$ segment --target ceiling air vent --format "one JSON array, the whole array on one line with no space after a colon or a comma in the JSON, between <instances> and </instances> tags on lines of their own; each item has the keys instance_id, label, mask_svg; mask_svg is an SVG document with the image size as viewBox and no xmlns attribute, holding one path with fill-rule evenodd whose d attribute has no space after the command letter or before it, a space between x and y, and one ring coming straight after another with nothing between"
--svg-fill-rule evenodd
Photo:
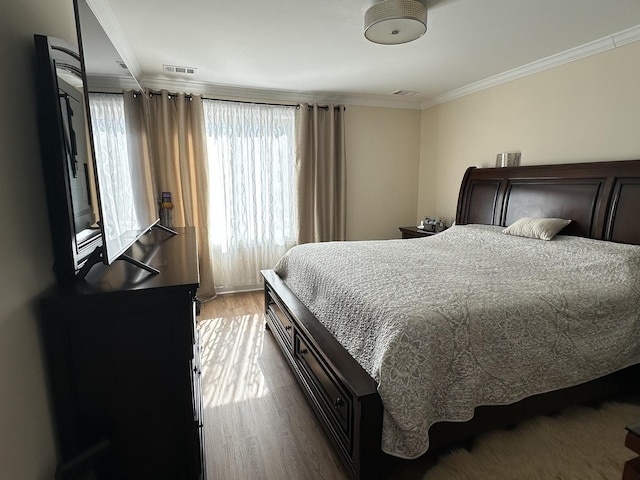
<instances>
[{"instance_id":1,"label":"ceiling air vent","mask_svg":"<svg viewBox=\"0 0 640 480\"><path fill-rule=\"evenodd\" d=\"M184 74L189 75L195 75L197 72L197 68L193 67L189 67L163 64L162 66L164 71L172 73Z\"/></svg>"},{"instance_id":2,"label":"ceiling air vent","mask_svg":"<svg viewBox=\"0 0 640 480\"><path fill-rule=\"evenodd\" d=\"M406 90L396 90L390 93L394 94L392 95L405 96L412 96L417 95L418 92Z\"/></svg>"},{"instance_id":3,"label":"ceiling air vent","mask_svg":"<svg viewBox=\"0 0 640 480\"><path fill-rule=\"evenodd\" d=\"M127 70L128 70L128 68L124 61L121 61L117 60L116 62L122 69Z\"/></svg>"}]
</instances>

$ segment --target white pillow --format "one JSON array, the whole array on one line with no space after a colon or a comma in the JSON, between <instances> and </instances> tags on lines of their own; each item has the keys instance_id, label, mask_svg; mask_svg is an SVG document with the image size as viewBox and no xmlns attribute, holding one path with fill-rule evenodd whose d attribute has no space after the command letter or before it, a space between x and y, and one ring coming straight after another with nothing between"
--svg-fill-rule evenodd
<instances>
[{"instance_id":1,"label":"white pillow","mask_svg":"<svg viewBox=\"0 0 640 480\"><path fill-rule=\"evenodd\" d=\"M507 234L545 240L552 240L556 234L571 222L571 220L556 218L546 218L522 217L501 232Z\"/></svg>"}]
</instances>

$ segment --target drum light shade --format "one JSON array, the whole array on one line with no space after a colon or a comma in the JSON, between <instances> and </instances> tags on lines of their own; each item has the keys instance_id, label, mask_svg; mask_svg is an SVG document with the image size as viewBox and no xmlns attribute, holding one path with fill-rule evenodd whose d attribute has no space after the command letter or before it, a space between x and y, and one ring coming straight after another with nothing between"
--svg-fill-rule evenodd
<instances>
[{"instance_id":1,"label":"drum light shade","mask_svg":"<svg viewBox=\"0 0 640 480\"><path fill-rule=\"evenodd\" d=\"M365 37L371 42L388 45L406 43L420 38L427 31L427 11L425 5L417 0L384 0L368 8L365 15Z\"/></svg>"}]
</instances>

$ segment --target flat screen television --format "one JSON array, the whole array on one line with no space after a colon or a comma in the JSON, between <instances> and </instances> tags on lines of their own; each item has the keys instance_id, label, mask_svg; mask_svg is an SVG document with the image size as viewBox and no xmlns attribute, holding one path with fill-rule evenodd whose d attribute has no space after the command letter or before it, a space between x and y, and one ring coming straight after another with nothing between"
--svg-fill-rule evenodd
<instances>
[{"instance_id":1,"label":"flat screen television","mask_svg":"<svg viewBox=\"0 0 640 480\"><path fill-rule=\"evenodd\" d=\"M102 234L96 223L99 219L94 185L95 180L90 152L84 93L84 84L80 59L77 50L72 46L59 39L35 35L37 67L38 115L42 162L54 256L54 270L59 282L65 282L74 279L77 272L93 251L102 246Z\"/></svg>"},{"instance_id":2,"label":"flat screen television","mask_svg":"<svg viewBox=\"0 0 640 480\"><path fill-rule=\"evenodd\" d=\"M159 221L157 198L154 191L146 132L148 106L144 92L125 64L86 0L74 0L79 49L51 37L35 36L38 67L39 117L42 156L55 260L54 269L59 281L64 283L84 276L95 262L110 264L119 259L125 259L152 272L156 270L126 255L126 250Z\"/></svg>"}]
</instances>

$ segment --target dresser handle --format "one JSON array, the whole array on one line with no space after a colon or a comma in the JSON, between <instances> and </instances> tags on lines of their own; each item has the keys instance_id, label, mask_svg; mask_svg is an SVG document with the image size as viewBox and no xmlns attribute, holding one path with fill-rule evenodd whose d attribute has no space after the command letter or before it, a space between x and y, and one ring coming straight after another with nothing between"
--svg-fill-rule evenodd
<instances>
[{"instance_id":1,"label":"dresser handle","mask_svg":"<svg viewBox=\"0 0 640 480\"><path fill-rule=\"evenodd\" d=\"M292 327L291 325L287 325L286 327L285 325L285 330L289 331L290 329L291 331Z\"/></svg>"},{"instance_id":2,"label":"dresser handle","mask_svg":"<svg viewBox=\"0 0 640 480\"><path fill-rule=\"evenodd\" d=\"M339 397L335 399L333 403L334 404L334 408L339 409L344 404L343 400Z\"/></svg>"},{"instance_id":3,"label":"dresser handle","mask_svg":"<svg viewBox=\"0 0 640 480\"><path fill-rule=\"evenodd\" d=\"M299 353L302 355L304 355L308 353L308 349L304 348L306 349L301 349Z\"/></svg>"}]
</instances>

